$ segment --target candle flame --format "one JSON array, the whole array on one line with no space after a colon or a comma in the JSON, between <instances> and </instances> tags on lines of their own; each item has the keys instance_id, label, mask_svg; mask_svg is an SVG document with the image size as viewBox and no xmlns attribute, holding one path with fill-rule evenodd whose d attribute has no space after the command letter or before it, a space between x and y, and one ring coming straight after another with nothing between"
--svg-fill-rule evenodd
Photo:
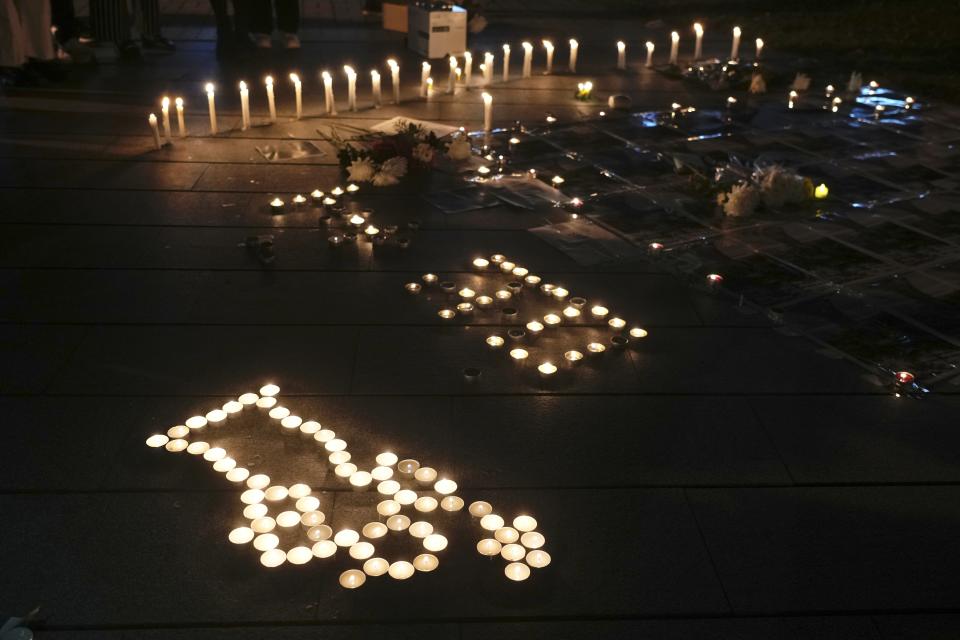
<instances>
[{"instance_id":1,"label":"candle flame","mask_svg":"<svg viewBox=\"0 0 960 640\"><path fill-rule=\"evenodd\" d=\"M549 40L544 39L542 42L543 46L549 51L553 50L554 47L553 43Z\"/></svg>"},{"instance_id":2,"label":"candle flame","mask_svg":"<svg viewBox=\"0 0 960 640\"><path fill-rule=\"evenodd\" d=\"M356 74L354 70L351 66L345 64L343 68L348 77L353 78L357 75Z\"/></svg>"},{"instance_id":3,"label":"candle flame","mask_svg":"<svg viewBox=\"0 0 960 640\"><path fill-rule=\"evenodd\" d=\"M618 41L616 44L619 52L621 52L621 53L625 51L626 44L622 41Z\"/></svg>"},{"instance_id":4,"label":"candle flame","mask_svg":"<svg viewBox=\"0 0 960 640\"><path fill-rule=\"evenodd\" d=\"M511 49L509 44L504 44L502 48L504 52L504 53L508 53L512 50ZM469 53L468 51L465 55L465 58Z\"/></svg>"},{"instance_id":5,"label":"candle flame","mask_svg":"<svg viewBox=\"0 0 960 640\"><path fill-rule=\"evenodd\" d=\"M422 64L422 69L429 71L431 67L431 66L428 61L423 61Z\"/></svg>"},{"instance_id":6,"label":"candle flame","mask_svg":"<svg viewBox=\"0 0 960 640\"><path fill-rule=\"evenodd\" d=\"M493 99L492 95L486 92L482 92L482 98L485 104L487 105L491 104Z\"/></svg>"},{"instance_id":7,"label":"candle flame","mask_svg":"<svg viewBox=\"0 0 960 640\"><path fill-rule=\"evenodd\" d=\"M300 84L300 80L298 75L295 73L290 73L289 77L291 81L295 84Z\"/></svg>"},{"instance_id":8,"label":"candle flame","mask_svg":"<svg viewBox=\"0 0 960 640\"><path fill-rule=\"evenodd\" d=\"M247 91L247 86L245 82L240 80L239 84L239 88L241 92Z\"/></svg>"},{"instance_id":9,"label":"candle flame","mask_svg":"<svg viewBox=\"0 0 960 640\"><path fill-rule=\"evenodd\" d=\"M694 23L693 27L695 32L698 37L703 35L704 30L702 25L701 24L697 22L698 23Z\"/></svg>"},{"instance_id":10,"label":"candle flame","mask_svg":"<svg viewBox=\"0 0 960 640\"><path fill-rule=\"evenodd\" d=\"M823 199L827 198L829 194L828 186L822 183L816 187L814 195L816 199Z\"/></svg>"},{"instance_id":11,"label":"candle flame","mask_svg":"<svg viewBox=\"0 0 960 640\"><path fill-rule=\"evenodd\" d=\"M207 82L205 86L205 89L208 94L210 94L214 93L214 87L213 83L212 83Z\"/></svg>"},{"instance_id":12,"label":"candle flame","mask_svg":"<svg viewBox=\"0 0 960 640\"><path fill-rule=\"evenodd\" d=\"M653 52L655 48L655 44L651 41L647 41L646 43L646 47L647 51L652 53Z\"/></svg>"},{"instance_id":13,"label":"candle flame","mask_svg":"<svg viewBox=\"0 0 960 640\"><path fill-rule=\"evenodd\" d=\"M671 33L671 39L673 43L679 42L680 37L678 32L674 31L672 32Z\"/></svg>"},{"instance_id":14,"label":"candle flame","mask_svg":"<svg viewBox=\"0 0 960 640\"><path fill-rule=\"evenodd\" d=\"M377 81L380 77L378 70L374 69L372 70L371 71L371 75L373 79L377 79Z\"/></svg>"},{"instance_id":15,"label":"candle flame","mask_svg":"<svg viewBox=\"0 0 960 640\"><path fill-rule=\"evenodd\" d=\"M524 42L522 43L522 47L523 47L525 51L532 51L533 45L529 42Z\"/></svg>"},{"instance_id":16,"label":"candle flame","mask_svg":"<svg viewBox=\"0 0 960 640\"><path fill-rule=\"evenodd\" d=\"M399 65L398 64L393 58L387 60L387 65L394 71L399 69Z\"/></svg>"},{"instance_id":17,"label":"candle flame","mask_svg":"<svg viewBox=\"0 0 960 640\"><path fill-rule=\"evenodd\" d=\"M332 78L331 74L327 71L323 71L321 74L322 79L324 80L325 84L330 84L328 83L332 82Z\"/></svg>"},{"instance_id":18,"label":"candle flame","mask_svg":"<svg viewBox=\"0 0 960 640\"><path fill-rule=\"evenodd\" d=\"M268 87L272 86L274 81L273 80L272 76L267 75L265 79L265 83Z\"/></svg>"},{"instance_id":19,"label":"candle flame","mask_svg":"<svg viewBox=\"0 0 960 640\"><path fill-rule=\"evenodd\" d=\"M152 124L156 124L157 120L157 116L153 113L151 113L150 115L149 113L148 121Z\"/></svg>"},{"instance_id":20,"label":"candle flame","mask_svg":"<svg viewBox=\"0 0 960 640\"><path fill-rule=\"evenodd\" d=\"M168 109L169 107L170 101L169 97L165 96L162 99L161 104L164 109Z\"/></svg>"},{"instance_id":21,"label":"candle flame","mask_svg":"<svg viewBox=\"0 0 960 640\"><path fill-rule=\"evenodd\" d=\"M579 47L578 46L578 42L576 39L572 39L572 37L569 41L569 45L573 48Z\"/></svg>"},{"instance_id":22,"label":"candle flame","mask_svg":"<svg viewBox=\"0 0 960 640\"><path fill-rule=\"evenodd\" d=\"M178 109L182 109L184 103L182 98L180 97L175 98L175 103Z\"/></svg>"},{"instance_id":23,"label":"candle flame","mask_svg":"<svg viewBox=\"0 0 960 640\"><path fill-rule=\"evenodd\" d=\"M736 37L740 37L742 32L741 33L741 29L738 25L733 28L733 35Z\"/></svg>"}]
</instances>

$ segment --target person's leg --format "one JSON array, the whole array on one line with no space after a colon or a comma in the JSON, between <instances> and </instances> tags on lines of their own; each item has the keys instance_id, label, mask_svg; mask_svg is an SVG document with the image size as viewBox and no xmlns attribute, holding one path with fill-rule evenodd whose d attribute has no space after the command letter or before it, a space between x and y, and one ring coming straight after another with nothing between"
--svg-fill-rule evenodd
<instances>
[{"instance_id":1,"label":"person's leg","mask_svg":"<svg viewBox=\"0 0 960 640\"><path fill-rule=\"evenodd\" d=\"M241 0L247 5L245 10L247 14L249 31L254 42L258 48L271 48L271 41L270 37L273 31L273 9L271 0Z\"/></svg>"},{"instance_id":2,"label":"person's leg","mask_svg":"<svg viewBox=\"0 0 960 640\"><path fill-rule=\"evenodd\" d=\"M233 23L229 14L227 6L227 0L210 0L211 7L214 13L217 37L216 46L216 54L218 59L233 51Z\"/></svg>"},{"instance_id":3,"label":"person's leg","mask_svg":"<svg viewBox=\"0 0 960 640\"><path fill-rule=\"evenodd\" d=\"M150 49L157 49L167 51L172 51L176 49L171 41L163 37L161 33L159 0L135 0L134 4L139 18L139 28L141 40L144 47Z\"/></svg>"},{"instance_id":4,"label":"person's leg","mask_svg":"<svg viewBox=\"0 0 960 640\"><path fill-rule=\"evenodd\" d=\"M130 38L130 23L126 0L90 0L90 24L92 33L96 40L104 42L122 43Z\"/></svg>"},{"instance_id":5,"label":"person's leg","mask_svg":"<svg viewBox=\"0 0 960 640\"><path fill-rule=\"evenodd\" d=\"M16 3L12 0L0 0L0 67L8 73L13 69L21 67L26 61L26 57L19 11Z\"/></svg>"},{"instance_id":6,"label":"person's leg","mask_svg":"<svg viewBox=\"0 0 960 640\"><path fill-rule=\"evenodd\" d=\"M53 46L53 37L51 31L51 7L48 1L24 0L15 0L20 17L25 54L28 58L39 61L52 61L56 58Z\"/></svg>"},{"instance_id":7,"label":"person's leg","mask_svg":"<svg viewBox=\"0 0 960 640\"><path fill-rule=\"evenodd\" d=\"M63 44L77 37L78 33L77 22L74 10L73 0L50 0L51 10L51 23L57 27L56 36L59 42Z\"/></svg>"},{"instance_id":8,"label":"person's leg","mask_svg":"<svg viewBox=\"0 0 960 640\"><path fill-rule=\"evenodd\" d=\"M289 49L295 49L300 48L300 41L298 35L300 19L300 11L299 0L275 0L278 27L283 35L284 46Z\"/></svg>"}]
</instances>

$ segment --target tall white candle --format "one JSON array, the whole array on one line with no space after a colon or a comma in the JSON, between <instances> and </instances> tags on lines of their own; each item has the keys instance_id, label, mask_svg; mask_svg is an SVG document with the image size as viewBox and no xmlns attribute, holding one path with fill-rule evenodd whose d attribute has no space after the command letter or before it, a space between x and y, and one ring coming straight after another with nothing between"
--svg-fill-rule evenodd
<instances>
[{"instance_id":1,"label":"tall white candle","mask_svg":"<svg viewBox=\"0 0 960 640\"><path fill-rule=\"evenodd\" d=\"M332 82L332 75L327 71L323 71L321 75L323 80L325 95L325 110L328 115L336 115L336 110Z\"/></svg>"},{"instance_id":2,"label":"tall white candle","mask_svg":"<svg viewBox=\"0 0 960 640\"><path fill-rule=\"evenodd\" d=\"M731 49L730 60L737 60L739 56L739 50L741 35L741 29L738 25L733 28L733 37Z\"/></svg>"},{"instance_id":3,"label":"tall white candle","mask_svg":"<svg viewBox=\"0 0 960 640\"><path fill-rule=\"evenodd\" d=\"M433 97L433 90L434 82L432 77L428 77L426 85L427 89L426 90L426 97L428 101Z\"/></svg>"},{"instance_id":4,"label":"tall white candle","mask_svg":"<svg viewBox=\"0 0 960 640\"><path fill-rule=\"evenodd\" d=\"M467 88L471 84L473 59L471 51L466 51L464 54L464 63L463 74L464 84Z\"/></svg>"},{"instance_id":5,"label":"tall white candle","mask_svg":"<svg viewBox=\"0 0 960 640\"><path fill-rule=\"evenodd\" d=\"M214 91L214 85L211 83L207 83L205 87L208 100L208 109L210 124L210 131L211 135L217 134L218 130L216 113Z\"/></svg>"},{"instance_id":6,"label":"tall white candle","mask_svg":"<svg viewBox=\"0 0 960 640\"><path fill-rule=\"evenodd\" d=\"M451 54L449 57L449 67L448 84L447 93L453 94L455 90L458 65L457 58Z\"/></svg>"},{"instance_id":7,"label":"tall white candle","mask_svg":"<svg viewBox=\"0 0 960 640\"><path fill-rule=\"evenodd\" d=\"M577 60L578 56L578 50L579 44L576 39L569 39L569 61L568 68L571 73L576 73Z\"/></svg>"},{"instance_id":8,"label":"tall white candle","mask_svg":"<svg viewBox=\"0 0 960 640\"><path fill-rule=\"evenodd\" d=\"M494 59L494 55L490 52L484 52L484 63L486 67L485 74L485 85L489 85L492 84L493 78L495 60Z\"/></svg>"},{"instance_id":9,"label":"tall white candle","mask_svg":"<svg viewBox=\"0 0 960 640\"><path fill-rule=\"evenodd\" d=\"M172 143L170 117L169 111L170 107L170 101L168 97L164 96L161 102L161 106L163 130L164 136L166 143Z\"/></svg>"},{"instance_id":10,"label":"tall white candle","mask_svg":"<svg viewBox=\"0 0 960 640\"><path fill-rule=\"evenodd\" d=\"M288 76L293 83L295 90L295 97L296 119L302 119L302 85L301 81L296 73L292 73Z\"/></svg>"},{"instance_id":11,"label":"tall white candle","mask_svg":"<svg viewBox=\"0 0 960 640\"><path fill-rule=\"evenodd\" d=\"M756 50L755 57L758 61L761 57L761 53L764 45L764 41L760 38L757 38L755 42Z\"/></svg>"},{"instance_id":12,"label":"tall white candle","mask_svg":"<svg viewBox=\"0 0 960 640\"><path fill-rule=\"evenodd\" d=\"M181 97L177 97L175 101L178 121L178 135L182 138L186 137L187 133L185 124L183 99Z\"/></svg>"},{"instance_id":13,"label":"tall white candle","mask_svg":"<svg viewBox=\"0 0 960 640\"><path fill-rule=\"evenodd\" d=\"M647 41L646 44L647 55L646 62L646 68L653 68L653 56L655 49L655 45L652 41Z\"/></svg>"},{"instance_id":14,"label":"tall white candle","mask_svg":"<svg viewBox=\"0 0 960 640\"><path fill-rule=\"evenodd\" d=\"M250 126L250 117L249 92L246 83L242 80L239 84L241 102L242 130L247 130Z\"/></svg>"},{"instance_id":15,"label":"tall white candle","mask_svg":"<svg viewBox=\"0 0 960 640\"><path fill-rule=\"evenodd\" d=\"M349 110L354 112L357 111L356 92L356 85L357 75L354 69L350 65L345 65L343 68L348 80L348 106Z\"/></svg>"},{"instance_id":16,"label":"tall white candle","mask_svg":"<svg viewBox=\"0 0 960 640\"><path fill-rule=\"evenodd\" d=\"M395 105L400 103L400 88L399 65L394 59L388 59L387 62L391 72L392 90Z\"/></svg>"},{"instance_id":17,"label":"tall white candle","mask_svg":"<svg viewBox=\"0 0 960 640\"><path fill-rule=\"evenodd\" d=\"M669 61L669 64L673 65L677 65L678 61L679 42L680 38L679 33L675 31L671 32L671 49Z\"/></svg>"},{"instance_id":18,"label":"tall white candle","mask_svg":"<svg viewBox=\"0 0 960 640\"><path fill-rule=\"evenodd\" d=\"M148 121L152 131L155 145L157 149L161 148L160 136L157 118L155 114L151 113L148 118Z\"/></svg>"},{"instance_id":19,"label":"tall white candle","mask_svg":"<svg viewBox=\"0 0 960 640\"><path fill-rule=\"evenodd\" d=\"M493 97L488 93L484 92L482 96L484 104L484 131L488 132L492 130L492 105Z\"/></svg>"},{"instance_id":20,"label":"tall white candle","mask_svg":"<svg viewBox=\"0 0 960 640\"><path fill-rule=\"evenodd\" d=\"M703 26L699 23L694 23L693 28L695 32L696 37L694 53L694 60L700 60L702 57L702 43L704 31Z\"/></svg>"},{"instance_id":21,"label":"tall white candle","mask_svg":"<svg viewBox=\"0 0 960 640\"><path fill-rule=\"evenodd\" d=\"M371 78L373 101L373 106L376 108L380 108L382 103L381 90L381 78L378 70L374 69L371 72Z\"/></svg>"},{"instance_id":22,"label":"tall white candle","mask_svg":"<svg viewBox=\"0 0 960 640\"><path fill-rule=\"evenodd\" d=\"M546 69L545 74L552 74L553 57L554 51L554 46L552 42L548 40L543 40L542 43L546 51Z\"/></svg>"},{"instance_id":23,"label":"tall white candle","mask_svg":"<svg viewBox=\"0 0 960 640\"><path fill-rule=\"evenodd\" d=\"M420 93L421 97L427 97L427 81L430 76L431 64L425 60L422 64L421 75L421 80Z\"/></svg>"},{"instance_id":24,"label":"tall white candle","mask_svg":"<svg viewBox=\"0 0 960 640\"><path fill-rule=\"evenodd\" d=\"M265 79L266 90L268 102L269 116L271 122L275 123L277 119L276 114L276 108L274 88L273 77L268 75Z\"/></svg>"},{"instance_id":25,"label":"tall white candle","mask_svg":"<svg viewBox=\"0 0 960 640\"><path fill-rule=\"evenodd\" d=\"M622 41L616 42L618 54L617 61L617 69L622 70L626 70L626 44Z\"/></svg>"},{"instance_id":26,"label":"tall white candle","mask_svg":"<svg viewBox=\"0 0 960 640\"><path fill-rule=\"evenodd\" d=\"M509 75L510 57L511 49L509 44L504 44L502 48L503 52L503 58L502 81L507 83L509 80Z\"/></svg>"},{"instance_id":27,"label":"tall white candle","mask_svg":"<svg viewBox=\"0 0 960 640\"><path fill-rule=\"evenodd\" d=\"M522 77L527 78L531 77L532 63L532 55L533 47L531 43L527 42L523 42L522 45L524 52Z\"/></svg>"}]
</instances>

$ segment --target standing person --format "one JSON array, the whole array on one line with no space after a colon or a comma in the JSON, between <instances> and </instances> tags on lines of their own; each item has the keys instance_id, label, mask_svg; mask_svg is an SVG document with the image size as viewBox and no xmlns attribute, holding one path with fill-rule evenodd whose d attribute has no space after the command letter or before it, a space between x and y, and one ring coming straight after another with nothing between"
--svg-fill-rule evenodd
<instances>
[{"instance_id":1,"label":"standing person","mask_svg":"<svg viewBox=\"0 0 960 640\"><path fill-rule=\"evenodd\" d=\"M128 7L127 0L90 0L90 14L91 28L96 39L105 42L112 42L116 45L121 57L127 59L139 59L141 55L140 44L143 48L170 51L176 50L173 43L161 35L160 22L159 0L132 0L133 16ZM139 45L132 32L135 25L139 34Z\"/></svg>"},{"instance_id":2,"label":"standing person","mask_svg":"<svg viewBox=\"0 0 960 640\"><path fill-rule=\"evenodd\" d=\"M249 18L250 4L242 0L233 0L233 13L231 17L228 7L228 0L210 0L215 17L217 33L216 55L218 59L225 59L248 50L253 46L250 37Z\"/></svg>"},{"instance_id":3,"label":"standing person","mask_svg":"<svg viewBox=\"0 0 960 640\"><path fill-rule=\"evenodd\" d=\"M299 0L254 0L248 5L249 11L251 38L258 48L268 48L272 46L271 37L274 27L273 12L276 11L276 26L281 33L283 46L288 49L299 49L301 45L298 34L300 18ZM242 1L238 0L237 5Z\"/></svg>"},{"instance_id":4,"label":"standing person","mask_svg":"<svg viewBox=\"0 0 960 640\"><path fill-rule=\"evenodd\" d=\"M51 28L51 11L49 2L32 0L0 0L0 82L7 84L26 84L36 79L36 75L28 66L37 67L37 70L43 72L47 66L53 65L55 58Z\"/></svg>"}]
</instances>

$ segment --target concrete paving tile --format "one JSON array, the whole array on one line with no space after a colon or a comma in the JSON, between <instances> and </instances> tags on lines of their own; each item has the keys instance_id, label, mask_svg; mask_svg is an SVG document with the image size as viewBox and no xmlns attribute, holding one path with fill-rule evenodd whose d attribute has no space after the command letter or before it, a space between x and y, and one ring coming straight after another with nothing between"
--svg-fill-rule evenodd
<instances>
[{"instance_id":1,"label":"concrete paving tile","mask_svg":"<svg viewBox=\"0 0 960 640\"><path fill-rule=\"evenodd\" d=\"M956 487L851 487L689 490L690 501L731 604L738 613L799 610L810 611L847 610L908 610L918 608L956 608L960 599L960 583L957 578L960 558L949 551L960 517L957 499L960 492Z\"/></svg>"},{"instance_id":2,"label":"concrete paving tile","mask_svg":"<svg viewBox=\"0 0 960 640\"><path fill-rule=\"evenodd\" d=\"M5 356L0 359L0 391L5 394L40 393L47 389L59 372L70 360L87 333L86 329L82 327L33 326L29 325L2 325L0 329L0 350Z\"/></svg>"},{"instance_id":3,"label":"concrete paving tile","mask_svg":"<svg viewBox=\"0 0 960 640\"><path fill-rule=\"evenodd\" d=\"M874 615L873 619L883 640L950 640L956 637L960 626L960 614L913 614L911 615Z\"/></svg>"},{"instance_id":4,"label":"concrete paving tile","mask_svg":"<svg viewBox=\"0 0 960 640\"><path fill-rule=\"evenodd\" d=\"M0 187L47 187L53 185L60 187L91 187L125 189L191 189L209 167L202 163L176 163L132 162L101 160L87 160L81 163L70 160L22 159L0 159ZM51 176L58 176L52 181Z\"/></svg>"}]
</instances>

